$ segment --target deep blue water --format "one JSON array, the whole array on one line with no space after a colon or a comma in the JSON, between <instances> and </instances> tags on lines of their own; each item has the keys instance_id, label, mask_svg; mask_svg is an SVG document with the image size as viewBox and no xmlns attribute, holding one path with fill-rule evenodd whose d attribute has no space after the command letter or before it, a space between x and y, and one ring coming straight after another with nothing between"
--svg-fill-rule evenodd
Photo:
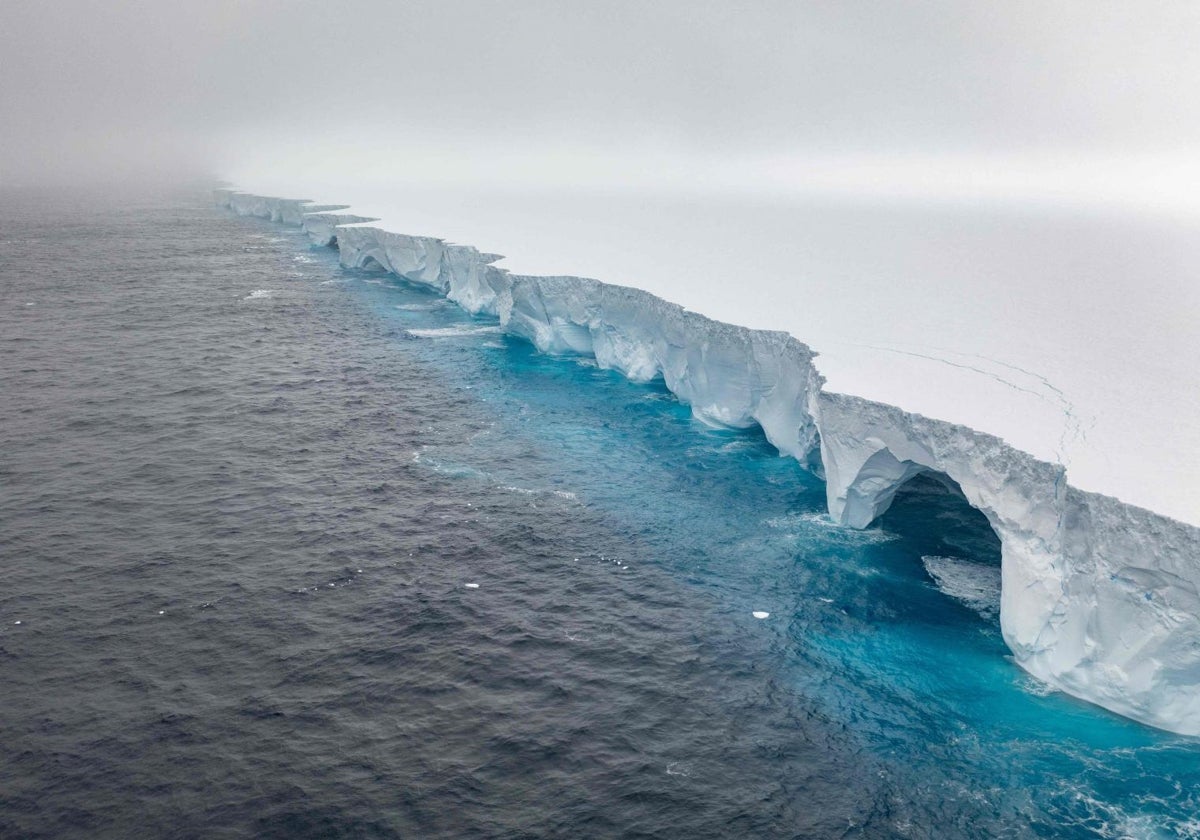
<instances>
[{"instance_id":1,"label":"deep blue water","mask_svg":"<svg viewBox=\"0 0 1200 840\"><path fill-rule=\"evenodd\" d=\"M1200 837L1200 743L1142 727L1038 686L1007 658L991 604L999 548L984 519L937 484L915 482L876 528L857 533L824 518L824 486L751 432L712 431L661 387L636 385L581 360L543 356L430 294L385 276L340 270L334 251L310 248L297 231L213 209L206 195L6 195L0 220L0 837Z\"/></svg>"}]
</instances>

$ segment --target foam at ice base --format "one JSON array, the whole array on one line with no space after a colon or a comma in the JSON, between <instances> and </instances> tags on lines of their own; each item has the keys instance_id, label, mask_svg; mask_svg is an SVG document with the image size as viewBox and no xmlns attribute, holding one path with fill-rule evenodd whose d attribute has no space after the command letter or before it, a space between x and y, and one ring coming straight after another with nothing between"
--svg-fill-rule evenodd
<instances>
[{"instance_id":1,"label":"foam at ice base","mask_svg":"<svg viewBox=\"0 0 1200 840\"><path fill-rule=\"evenodd\" d=\"M315 244L337 245L343 266L386 271L440 292L472 313L497 316L504 332L527 339L544 352L579 354L639 382L658 378L705 423L740 428L759 425L777 449L824 473L830 514L838 523L863 528L886 510L900 487L918 474L928 473L953 483L990 522L1002 545L1000 617L1002 633L1017 662L1037 677L1069 693L1141 721L1183 733L1200 734L1200 529L1096 493L1085 493L1067 485L1065 468L1016 449L999 438L864 398L823 391L812 350L786 333L747 329L711 320L643 291L582 278L514 275L494 265L500 257L431 237L406 236L369 226L363 217L321 211L306 215L306 203L218 190L217 202L239 213L302 225Z\"/></svg>"}]
</instances>

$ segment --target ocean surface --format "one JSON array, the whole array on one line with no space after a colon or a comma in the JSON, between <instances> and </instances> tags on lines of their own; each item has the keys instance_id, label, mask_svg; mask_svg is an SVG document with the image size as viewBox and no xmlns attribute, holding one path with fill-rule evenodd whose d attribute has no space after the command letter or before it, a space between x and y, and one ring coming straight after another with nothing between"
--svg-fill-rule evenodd
<instances>
[{"instance_id":1,"label":"ocean surface","mask_svg":"<svg viewBox=\"0 0 1200 840\"><path fill-rule=\"evenodd\" d=\"M937 483L914 481L878 525L862 532L834 526L824 514L824 485L756 434L705 428L661 386L634 384L585 360L545 356L433 295L387 276L339 269L334 250L311 248L299 231L217 210L201 190L150 194L6 193L0 210L0 836L5 838L1200 837L1200 742L1135 724L1038 685L1009 659L997 625L999 546L984 518Z\"/></svg>"}]
</instances>

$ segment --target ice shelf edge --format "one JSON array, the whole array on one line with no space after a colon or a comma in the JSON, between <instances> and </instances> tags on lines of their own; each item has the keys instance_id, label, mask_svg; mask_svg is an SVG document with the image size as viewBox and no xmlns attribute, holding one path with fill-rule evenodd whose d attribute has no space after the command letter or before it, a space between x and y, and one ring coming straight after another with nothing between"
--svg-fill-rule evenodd
<instances>
[{"instance_id":1,"label":"ice shelf edge","mask_svg":"<svg viewBox=\"0 0 1200 840\"><path fill-rule=\"evenodd\" d=\"M1016 449L996 437L868 399L825 391L810 348L788 334L734 326L691 312L644 291L584 278L515 275L493 264L501 257L431 237L414 237L368 226L375 219L339 212L348 208L225 190L215 190L216 203L236 213L303 227L314 245L336 246L342 266L387 272L445 295L471 314L497 317L506 333L527 339L543 352L581 354L638 382L662 376L665 385L705 423L740 428L759 425L771 443L825 478L830 516L842 524L862 528L886 511L900 486L922 472L950 479L989 520L1002 545L1001 631L1017 662L1030 673L1065 692L1141 722L1183 734L1200 735L1200 528L1068 484L1065 469Z\"/></svg>"}]
</instances>

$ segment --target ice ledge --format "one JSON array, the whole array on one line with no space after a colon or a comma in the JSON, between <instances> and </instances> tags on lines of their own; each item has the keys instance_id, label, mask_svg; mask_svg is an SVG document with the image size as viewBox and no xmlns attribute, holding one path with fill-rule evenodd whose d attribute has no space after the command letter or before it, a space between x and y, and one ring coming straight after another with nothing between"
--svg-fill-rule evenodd
<instances>
[{"instance_id":1,"label":"ice ledge","mask_svg":"<svg viewBox=\"0 0 1200 840\"><path fill-rule=\"evenodd\" d=\"M760 426L776 448L825 474L830 516L860 529L884 512L903 483L924 472L950 480L988 519L1002 544L1001 630L1017 662L1034 675L1071 694L1148 724L1187 734L1200 733L1200 528L1067 485L1064 468L1017 450L996 437L863 398L826 392L808 347L785 333L752 330L708 319L642 291L581 278L517 276L493 265L500 257L431 237L412 237L364 225L373 220L302 201L217 190L216 202L236 212L302 226L315 244L337 246L343 266L390 272L443 293L471 313L497 316L505 332L525 338L544 352L585 354L639 382L659 377L704 422L734 427Z\"/></svg>"}]
</instances>

